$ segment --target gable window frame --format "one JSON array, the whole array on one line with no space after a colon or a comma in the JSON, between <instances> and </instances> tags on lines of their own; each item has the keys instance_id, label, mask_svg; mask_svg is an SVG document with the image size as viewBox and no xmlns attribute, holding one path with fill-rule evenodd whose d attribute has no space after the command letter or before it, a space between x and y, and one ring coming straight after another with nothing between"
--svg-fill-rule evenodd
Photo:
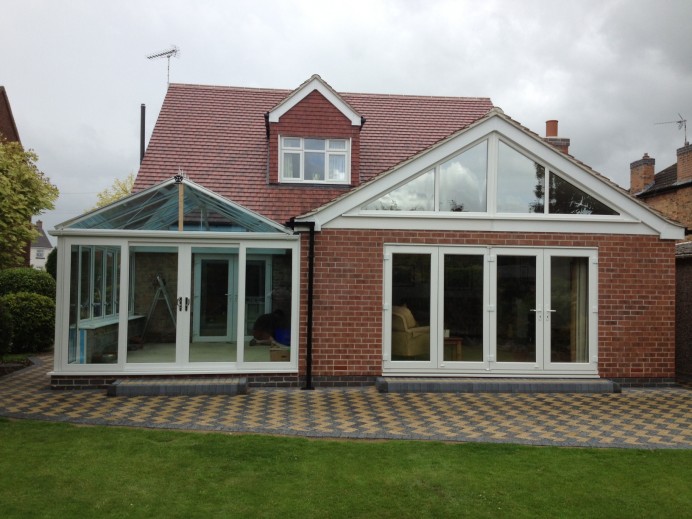
<instances>
[{"instance_id":1,"label":"gable window frame","mask_svg":"<svg viewBox=\"0 0 692 519\"><path fill-rule=\"evenodd\" d=\"M351 183L351 138L300 137L284 135L279 135L279 183L347 185ZM322 178L306 178L310 175L306 170L311 162L316 167L321 166ZM333 164L341 158L344 169L343 175L329 177L335 169ZM319 155L323 155L323 161L316 160ZM288 160L288 156L293 156L292 160ZM292 168L286 167L292 163ZM298 171L288 171L294 168Z\"/></svg>"},{"instance_id":2,"label":"gable window frame","mask_svg":"<svg viewBox=\"0 0 692 519\"><path fill-rule=\"evenodd\" d=\"M618 219L622 218L621 209L603 200L559 169L497 132L491 132L452 153L385 192L361 205L360 213L370 215L387 213L392 215L409 216L414 213L423 213L455 217L487 217L556 219L594 217L608 219ZM485 141L486 145L485 195L486 199L486 211L468 211L444 210L440 208L442 194L442 170L444 166ZM499 201L500 163L499 157L501 145L531 161L543 171L542 185L543 191L542 199L535 201L536 207L540 207L539 211L511 212L501 210ZM406 185L431 172L434 178L433 189L430 194L433 198L431 210L405 210L374 208L379 201ZM556 177L587 196L592 197L595 203L608 209L612 214L602 213L558 212L551 210L551 177Z\"/></svg>"}]
</instances>

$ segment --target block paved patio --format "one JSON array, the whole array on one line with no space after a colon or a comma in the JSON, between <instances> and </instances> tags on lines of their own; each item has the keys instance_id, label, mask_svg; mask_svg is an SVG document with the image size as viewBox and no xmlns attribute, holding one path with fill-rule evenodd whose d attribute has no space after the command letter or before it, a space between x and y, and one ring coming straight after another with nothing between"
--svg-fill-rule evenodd
<instances>
[{"instance_id":1,"label":"block paved patio","mask_svg":"<svg viewBox=\"0 0 692 519\"><path fill-rule=\"evenodd\" d=\"M373 387L314 390L253 388L245 395L160 396L108 397L105 390L58 391L50 389L47 373L52 367L52 356L41 355L33 366L0 378L0 417L67 422L80 424L238 433L255 433L327 438L432 440L463 442L482 442L561 446L692 449L692 388L625 389L620 394L560 394L380 393Z\"/></svg>"}]
</instances>

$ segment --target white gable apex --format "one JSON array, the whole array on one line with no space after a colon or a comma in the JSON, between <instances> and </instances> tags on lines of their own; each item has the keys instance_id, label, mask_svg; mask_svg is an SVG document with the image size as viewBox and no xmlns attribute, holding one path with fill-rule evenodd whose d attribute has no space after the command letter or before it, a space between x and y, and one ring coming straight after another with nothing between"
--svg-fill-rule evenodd
<instances>
[{"instance_id":1,"label":"white gable apex","mask_svg":"<svg viewBox=\"0 0 692 519\"><path fill-rule=\"evenodd\" d=\"M541 138L508 117L500 110L496 108L471 125L335 200L309 213L296 218L296 222L314 222L316 228L407 229L423 230L430 229L459 231L554 232L658 235L665 239L682 239L685 235L682 227L656 213L615 184L576 160L552 147ZM620 214L606 216L570 214L502 214L492 211L492 201L486 214L474 213L431 211L375 211L363 209L367 204L405 184L422 173L431 171L444 162L484 140L493 139L511 143L514 148L539 162L583 191L591 194ZM495 179L488 175L489 201L495 188ZM493 159L489 152L488 167L492 169Z\"/></svg>"},{"instance_id":2,"label":"white gable apex","mask_svg":"<svg viewBox=\"0 0 692 519\"><path fill-rule=\"evenodd\" d=\"M290 110L311 93L316 90L322 95L336 108L346 117L350 120L352 126L362 126L362 117L347 103L343 100L339 94L330 87L327 83L322 80L320 76L315 74L307 81L300 86L278 105L269 112L269 123L277 123L284 114Z\"/></svg>"}]
</instances>

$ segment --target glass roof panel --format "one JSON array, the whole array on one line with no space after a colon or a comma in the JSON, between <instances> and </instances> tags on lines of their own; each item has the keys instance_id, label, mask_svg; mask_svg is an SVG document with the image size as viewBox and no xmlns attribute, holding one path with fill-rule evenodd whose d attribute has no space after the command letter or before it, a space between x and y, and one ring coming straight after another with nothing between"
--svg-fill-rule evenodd
<instances>
[{"instance_id":1,"label":"glass roof panel","mask_svg":"<svg viewBox=\"0 0 692 519\"><path fill-rule=\"evenodd\" d=\"M66 223L64 229L101 229L158 231L165 230L177 231L179 227L179 189L183 189L183 231L218 232L254 232L259 233L280 232L282 227L242 207L218 197L187 181L179 184L170 182L131 196L115 203Z\"/></svg>"}]
</instances>

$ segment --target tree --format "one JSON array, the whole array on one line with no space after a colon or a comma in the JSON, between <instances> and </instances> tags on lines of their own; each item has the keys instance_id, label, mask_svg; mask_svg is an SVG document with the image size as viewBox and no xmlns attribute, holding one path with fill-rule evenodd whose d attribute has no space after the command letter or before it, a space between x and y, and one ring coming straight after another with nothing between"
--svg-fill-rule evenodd
<instances>
[{"instance_id":1,"label":"tree","mask_svg":"<svg viewBox=\"0 0 692 519\"><path fill-rule=\"evenodd\" d=\"M132 192L135 180L135 176L133 172L132 172L124 179L115 179L112 185L97 194L97 204L91 209L95 209L103 207L123 198L130 195Z\"/></svg>"},{"instance_id":2,"label":"tree","mask_svg":"<svg viewBox=\"0 0 692 519\"><path fill-rule=\"evenodd\" d=\"M53 209L55 200L59 197L59 190L36 166L38 156L31 150L24 150L20 143L0 140L0 269L22 265L25 246L39 235L31 223L31 218L46 210Z\"/></svg>"}]
</instances>

